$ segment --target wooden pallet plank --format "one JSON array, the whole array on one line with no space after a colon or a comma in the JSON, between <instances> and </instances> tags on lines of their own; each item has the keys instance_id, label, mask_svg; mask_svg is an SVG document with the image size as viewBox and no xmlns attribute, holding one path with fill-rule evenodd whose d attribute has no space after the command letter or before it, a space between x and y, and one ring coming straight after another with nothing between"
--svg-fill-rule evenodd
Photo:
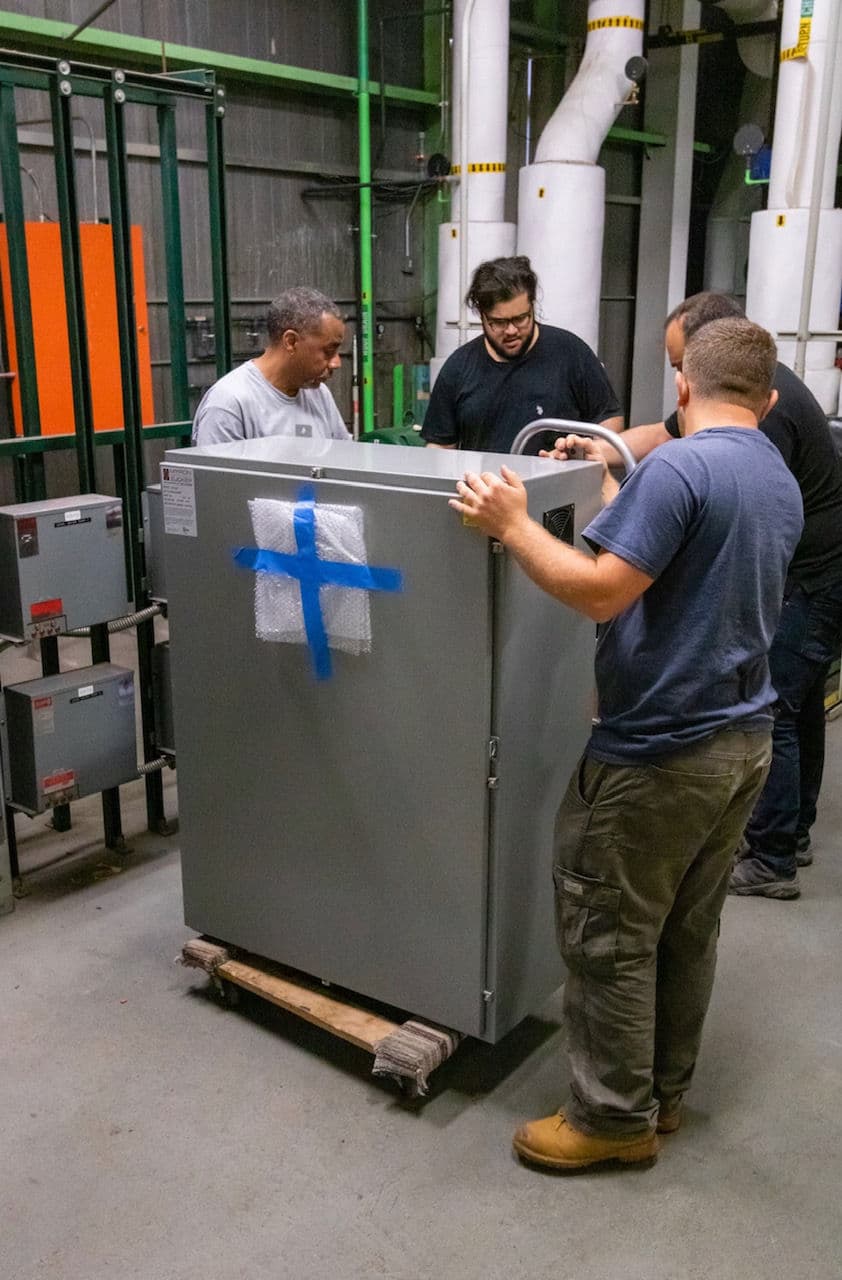
<instances>
[{"instance_id":1,"label":"wooden pallet plank","mask_svg":"<svg viewBox=\"0 0 842 1280\"><path fill-rule=\"evenodd\" d=\"M371 1053L376 1043L396 1030L399 1024L275 974L262 970L238 960L230 959L216 969L217 977L227 980L324 1029Z\"/></svg>"}]
</instances>

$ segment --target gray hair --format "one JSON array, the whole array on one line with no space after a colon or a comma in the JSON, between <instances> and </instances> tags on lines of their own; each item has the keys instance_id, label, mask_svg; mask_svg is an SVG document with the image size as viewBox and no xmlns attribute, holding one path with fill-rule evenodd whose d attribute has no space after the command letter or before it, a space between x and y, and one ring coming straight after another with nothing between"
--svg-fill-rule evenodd
<instances>
[{"instance_id":1,"label":"gray hair","mask_svg":"<svg viewBox=\"0 0 842 1280\"><path fill-rule=\"evenodd\" d=\"M286 290L270 303L267 316L267 327L270 344L278 343L286 330L294 330L299 333L317 331L321 327L322 316L326 313L340 319L342 315L335 303L320 291L307 286L298 286Z\"/></svg>"}]
</instances>

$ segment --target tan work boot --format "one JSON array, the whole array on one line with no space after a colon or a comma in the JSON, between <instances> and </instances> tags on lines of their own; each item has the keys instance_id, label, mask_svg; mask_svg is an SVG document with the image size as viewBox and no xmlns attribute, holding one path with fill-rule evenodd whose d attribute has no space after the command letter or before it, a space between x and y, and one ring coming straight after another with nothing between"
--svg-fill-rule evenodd
<instances>
[{"instance_id":1,"label":"tan work boot","mask_svg":"<svg viewBox=\"0 0 842 1280\"><path fill-rule=\"evenodd\" d=\"M587 1135L573 1128L565 1118L563 1111L554 1115L522 1125L516 1132L513 1141L514 1150L524 1160L550 1168L574 1170L609 1162L628 1164L648 1161L654 1164L659 1148L658 1140L654 1130L623 1137L603 1137Z\"/></svg>"},{"instance_id":2,"label":"tan work boot","mask_svg":"<svg viewBox=\"0 0 842 1280\"><path fill-rule=\"evenodd\" d=\"M666 1106L662 1104L659 1108L657 1119L656 1132L660 1134L670 1134L675 1132L679 1129L682 1119L683 1105L681 1099L677 1102Z\"/></svg>"}]
</instances>

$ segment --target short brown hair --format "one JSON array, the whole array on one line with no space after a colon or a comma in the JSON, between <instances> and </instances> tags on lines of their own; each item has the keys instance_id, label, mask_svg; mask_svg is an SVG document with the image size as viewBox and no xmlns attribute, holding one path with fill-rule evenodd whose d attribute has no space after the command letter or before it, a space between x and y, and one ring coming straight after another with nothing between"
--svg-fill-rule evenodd
<instances>
[{"instance_id":1,"label":"short brown hair","mask_svg":"<svg viewBox=\"0 0 842 1280\"><path fill-rule=\"evenodd\" d=\"M701 327L711 322L725 318L745 316L744 309L736 299L727 293L709 290L690 295L677 305L668 315L664 326L665 330L674 322L679 323L686 343Z\"/></svg>"},{"instance_id":2,"label":"short brown hair","mask_svg":"<svg viewBox=\"0 0 842 1280\"><path fill-rule=\"evenodd\" d=\"M683 361L683 372L695 397L705 400L717 400L746 408L760 415L765 407L771 391L777 363L777 352L775 343L768 331L741 316L707 322L687 343Z\"/></svg>"}]
</instances>

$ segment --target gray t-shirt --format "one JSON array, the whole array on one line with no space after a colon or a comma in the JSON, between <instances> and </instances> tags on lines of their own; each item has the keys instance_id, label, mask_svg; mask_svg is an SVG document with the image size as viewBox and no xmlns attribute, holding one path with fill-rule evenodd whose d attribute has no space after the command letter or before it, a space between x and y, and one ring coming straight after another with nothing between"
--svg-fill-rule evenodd
<instances>
[{"instance_id":1,"label":"gray t-shirt","mask_svg":"<svg viewBox=\"0 0 842 1280\"><path fill-rule=\"evenodd\" d=\"M202 445L277 435L304 437L349 439L350 435L340 415L332 395L324 384L314 388L302 388L293 398L276 389L260 372L251 360L225 375L209 388L200 402L193 422L192 443Z\"/></svg>"}]
</instances>

